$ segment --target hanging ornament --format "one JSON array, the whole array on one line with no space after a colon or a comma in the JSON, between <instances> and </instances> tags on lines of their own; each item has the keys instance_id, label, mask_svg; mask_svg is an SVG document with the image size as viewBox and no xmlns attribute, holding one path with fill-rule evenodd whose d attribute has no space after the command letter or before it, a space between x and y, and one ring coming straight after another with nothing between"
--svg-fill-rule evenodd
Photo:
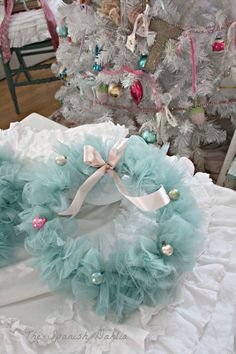
<instances>
[{"instance_id":1,"label":"hanging ornament","mask_svg":"<svg viewBox=\"0 0 236 354\"><path fill-rule=\"evenodd\" d=\"M115 98L119 98L123 93L123 88L121 84L117 83L111 83L108 88L108 93L111 97Z\"/></svg>"},{"instance_id":2,"label":"hanging ornament","mask_svg":"<svg viewBox=\"0 0 236 354\"><path fill-rule=\"evenodd\" d=\"M141 82L138 80L136 80L132 85L130 88L130 92L132 97L137 105L140 103L143 97L143 88Z\"/></svg>"},{"instance_id":3,"label":"hanging ornament","mask_svg":"<svg viewBox=\"0 0 236 354\"><path fill-rule=\"evenodd\" d=\"M142 37L146 37L148 36L150 20L148 16L150 9L150 7L147 3L146 6L144 13L139 14L136 18L134 24L132 33L127 37L127 41L126 46L131 52L134 52L137 42L136 38L136 34Z\"/></svg>"},{"instance_id":4,"label":"hanging ornament","mask_svg":"<svg viewBox=\"0 0 236 354\"><path fill-rule=\"evenodd\" d=\"M56 31L59 37L64 38L66 38L68 35L68 28L64 25L60 27L61 26L58 26L56 27Z\"/></svg>"},{"instance_id":5,"label":"hanging ornament","mask_svg":"<svg viewBox=\"0 0 236 354\"><path fill-rule=\"evenodd\" d=\"M107 102L108 98L108 85L101 83L103 84L101 84L96 88L96 92L97 100L101 103L103 104Z\"/></svg>"},{"instance_id":6,"label":"hanging ornament","mask_svg":"<svg viewBox=\"0 0 236 354\"><path fill-rule=\"evenodd\" d=\"M144 130L140 133L142 134L140 134L144 141L149 144L155 144L157 141L156 133L147 129Z\"/></svg>"},{"instance_id":7,"label":"hanging ornament","mask_svg":"<svg viewBox=\"0 0 236 354\"><path fill-rule=\"evenodd\" d=\"M214 43L212 45L212 51L215 52L223 52L225 49L225 42L221 34L218 34L216 38Z\"/></svg>"},{"instance_id":8,"label":"hanging ornament","mask_svg":"<svg viewBox=\"0 0 236 354\"><path fill-rule=\"evenodd\" d=\"M98 72L102 71L102 67L101 65L96 63L96 58L97 60L100 53L100 50L98 46L96 44L95 49L95 63L93 65L93 71Z\"/></svg>"},{"instance_id":9,"label":"hanging ornament","mask_svg":"<svg viewBox=\"0 0 236 354\"><path fill-rule=\"evenodd\" d=\"M69 34L67 37L67 40L70 45L71 43L72 45L73 40L72 42L72 38Z\"/></svg>"},{"instance_id":10,"label":"hanging ornament","mask_svg":"<svg viewBox=\"0 0 236 354\"><path fill-rule=\"evenodd\" d=\"M60 80L64 80L64 82L67 78L67 69L65 68L61 68L59 71L58 75L57 76Z\"/></svg>"},{"instance_id":11,"label":"hanging ornament","mask_svg":"<svg viewBox=\"0 0 236 354\"><path fill-rule=\"evenodd\" d=\"M146 54L142 54L140 57L139 61L138 62L138 69L143 70L144 70L148 57L148 55Z\"/></svg>"},{"instance_id":12,"label":"hanging ornament","mask_svg":"<svg viewBox=\"0 0 236 354\"><path fill-rule=\"evenodd\" d=\"M198 126L202 125L205 121L206 120L205 116L205 112L203 108L199 106L197 107L191 108L190 112L189 113L191 119L193 123L197 125Z\"/></svg>"}]
</instances>

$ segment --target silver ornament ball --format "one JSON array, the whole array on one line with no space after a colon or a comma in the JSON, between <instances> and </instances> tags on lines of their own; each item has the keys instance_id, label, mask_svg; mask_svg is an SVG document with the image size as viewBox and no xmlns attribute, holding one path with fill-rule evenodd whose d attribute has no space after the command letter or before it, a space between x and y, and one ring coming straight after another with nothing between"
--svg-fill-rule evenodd
<instances>
[{"instance_id":1,"label":"silver ornament ball","mask_svg":"<svg viewBox=\"0 0 236 354\"><path fill-rule=\"evenodd\" d=\"M161 248L162 255L163 254L166 256L172 256L174 251L172 246L168 244L164 244Z\"/></svg>"},{"instance_id":2,"label":"silver ornament ball","mask_svg":"<svg viewBox=\"0 0 236 354\"><path fill-rule=\"evenodd\" d=\"M168 194L170 199L170 200L174 201L178 200L180 196L180 192L176 189L171 189L173 190L170 190Z\"/></svg>"},{"instance_id":3,"label":"silver ornament ball","mask_svg":"<svg viewBox=\"0 0 236 354\"><path fill-rule=\"evenodd\" d=\"M92 274L91 279L93 284L95 285L99 285L103 282L104 278L102 273L100 272L96 272Z\"/></svg>"},{"instance_id":4,"label":"silver ornament ball","mask_svg":"<svg viewBox=\"0 0 236 354\"><path fill-rule=\"evenodd\" d=\"M60 166L64 166L67 162L67 157L63 155L59 155L61 156L57 156L55 159L56 164Z\"/></svg>"}]
</instances>

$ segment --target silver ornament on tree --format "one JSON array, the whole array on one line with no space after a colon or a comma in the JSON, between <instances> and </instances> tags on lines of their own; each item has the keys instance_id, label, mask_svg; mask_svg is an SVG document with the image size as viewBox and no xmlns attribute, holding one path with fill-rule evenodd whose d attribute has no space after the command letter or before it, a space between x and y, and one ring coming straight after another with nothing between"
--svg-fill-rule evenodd
<instances>
[{"instance_id":1,"label":"silver ornament on tree","mask_svg":"<svg viewBox=\"0 0 236 354\"><path fill-rule=\"evenodd\" d=\"M99 285L103 283L104 279L104 277L102 273L100 272L96 272L92 274L91 279L92 283L95 285Z\"/></svg>"}]
</instances>

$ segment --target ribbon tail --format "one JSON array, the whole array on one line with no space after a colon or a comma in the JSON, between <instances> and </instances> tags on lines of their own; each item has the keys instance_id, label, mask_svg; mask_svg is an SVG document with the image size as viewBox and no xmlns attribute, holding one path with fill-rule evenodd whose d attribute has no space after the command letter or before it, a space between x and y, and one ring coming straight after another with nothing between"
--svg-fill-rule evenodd
<instances>
[{"instance_id":1,"label":"ribbon tail","mask_svg":"<svg viewBox=\"0 0 236 354\"><path fill-rule=\"evenodd\" d=\"M130 195L124 186L120 178L116 172L114 171L108 171L108 172L112 177L120 193L133 204L138 208L143 211L147 212L151 212L159 209L167 205L170 201L169 197L165 190L163 186L161 186L159 190L150 194L138 197L134 197L130 196Z\"/></svg>"},{"instance_id":2,"label":"ribbon tail","mask_svg":"<svg viewBox=\"0 0 236 354\"><path fill-rule=\"evenodd\" d=\"M87 195L97 183L104 175L106 171L106 166L103 166L100 168L87 179L79 189L76 194L69 208L62 212L58 213L59 216L71 216L75 217L79 212L84 201Z\"/></svg>"},{"instance_id":3,"label":"ribbon tail","mask_svg":"<svg viewBox=\"0 0 236 354\"><path fill-rule=\"evenodd\" d=\"M56 31L56 20L54 15L47 1L48 0L41 0L41 4L47 21L48 29L50 33L52 41L53 46L55 50L58 48L59 44L59 39L58 35Z\"/></svg>"}]
</instances>

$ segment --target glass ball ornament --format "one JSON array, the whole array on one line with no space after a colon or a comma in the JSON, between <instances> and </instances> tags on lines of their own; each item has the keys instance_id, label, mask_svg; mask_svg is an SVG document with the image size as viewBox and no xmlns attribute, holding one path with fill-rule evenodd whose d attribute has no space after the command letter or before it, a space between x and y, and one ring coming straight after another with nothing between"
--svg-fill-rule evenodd
<instances>
[{"instance_id":1,"label":"glass ball ornament","mask_svg":"<svg viewBox=\"0 0 236 354\"><path fill-rule=\"evenodd\" d=\"M96 93L97 99L99 102L99 103L103 104L107 102L108 98L108 85L107 85L103 83L99 85L96 89Z\"/></svg>"},{"instance_id":2,"label":"glass ball ornament","mask_svg":"<svg viewBox=\"0 0 236 354\"><path fill-rule=\"evenodd\" d=\"M141 133L141 137L143 138L146 143L151 144L155 144L157 141L156 134L154 132L147 130L143 130Z\"/></svg>"},{"instance_id":3,"label":"glass ball ornament","mask_svg":"<svg viewBox=\"0 0 236 354\"><path fill-rule=\"evenodd\" d=\"M102 70L102 66L100 64L94 63L92 69L93 67L93 71L97 72L101 72Z\"/></svg>"},{"instance_id":4,"label":"glass ball ornament","mask_svg":"<svg viewBox=\"0 0 236 354\"><path fill-rule=\"evenodd\" d=\"M215 41L212 45L212 51L215 52L223 52L225 49L225 42L221 35L218 35L215 40Z\"/></svg>"},{"instance_id":5,"label":"glass ball ornament","mask_svg":"<svg viewBox=\"0 0 236 354\"><path fill-rule=\"evenodd\" d=\"M143 88L141 82L138 80L136 80L132 85L130 88L130 92L132 97L136 104L137 106L140 103L143 97Z\"/></svg>"},{"instance_id":6,"label":"glass ball ornament","mask_svg":"<svg viewBox=\"0 0 236 354\"><path fill-rule=\"evenodd\" d=\"M161 248L161 253L166 256L168 256L168 257L173 255L174 251L172 246L168 244L164 243L163 244Z\"/></svg>"},{"instance_id":7,"label":"glass ball ornament","mask_svg":"<svg viewBox=\"0 0 236 354\"><path fill-rule=\"evenodd\" d=\"M43 228L47 221L47 218L42 218L38 216L37 216L33 219L32 224L33 228L38 229L36 230L41 230L39 229Z\"/></svg>"},{"instance_id":8,"label":"glass ball ornament","mask_svg":"<svg viewBox=\"0 0 236 354\"><path fill-rule=\"evenodd\" d=\"M96 272L92 274L91 279L93 284L95 285L99 285L104 281L104 277L102 273L100 272Z\"/></svg>"},{"instance_id":9,"label":"glass ball ornament","mask_svg":"<svg viewBox=\"0 0 236 354\"><path fill-rule=\"evenodd\" d=\"M65 26L57 26L56 29L56 31L59 37L64 38L66 38L68 35L68 28Z\"/></svg>"},{"instance_id":10,"label":"glass ball ornament","mask_svg":"<svg viewBox=\"0 0 236 354\"><path fill-rule=\"evenodd\" d=\"M201 107L195 107L191 109L189 113L191 120L193 123L199 126L203 124L204 123L206 118L205 117L205 112L203 108Z\"/></svg>"},{"instance_id":11,"label":"glass ball ornament","mask_svg":"<svg viewBox=\"0 0 236 354\"><path fill-rule=\"evenodd\" d=\"M67 69L65 68L62 70L60 70L57 77L61 80L66 80L67 78Z\"/></svg>"},{"instance_id":12,"label":"glass ball ornament","mask_svg":"<svg viewBox=\"0 0 236 354\"><path fill-rule=\"evenodd\" d=\"M178 200L180 196L180 193L177 189L173 189L168 192L168 197L169 195L170 200L174 201Z\"/></svg>"},{"instance_id":13,"label":"glass ball ornament","mask_svg":"<svg viewBox=\"0 0 236 354\"><path fill-rule=\"evenodd\" d=\"M67 157L63 155L58 155L60 156L56 156L55 160L56 164L60 166L64 166L67 162Z\"/></svg>"},{"instance_id":14,"label":"glass ball ornament","mask_svg":"<svg viewBox=\"0 0 236 354\"><path fill-rule=\"evenodd\" d=\"M121 84L119 83L111 83L108 87L108 93L111 97L116 98L120 98L123 93L123 88Z\"/></svg>"},{"instance_id":15,"label":"glass ball ornament","mask_svg":"<svg viewBox=\"0 0 236 354\"><path fill-rule=\"evenodd\" d=\"M144 55L141 55L139 60L138 63L138 69L143 70L145 67L148 57L148 55L146 54L142 54Z\"/></svg>"}]
</instances>

